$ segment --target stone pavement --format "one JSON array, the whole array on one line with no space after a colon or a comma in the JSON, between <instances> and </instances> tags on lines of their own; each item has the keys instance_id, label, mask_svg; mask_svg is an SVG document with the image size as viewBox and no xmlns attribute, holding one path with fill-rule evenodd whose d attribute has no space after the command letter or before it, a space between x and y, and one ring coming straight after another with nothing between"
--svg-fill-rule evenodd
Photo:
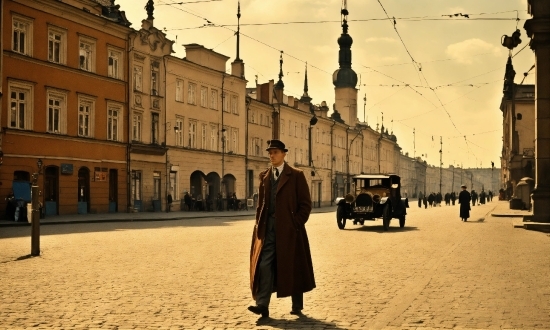
<instances>
[{"instance_id":1,"label":"stone pavement","mask_svg":"<svg viewBox=\"0 0 550 330\"><path fill-rule=\"evenodd\" d=\"M289 315L290 299L273 297L270 308L271 318L263 320L245 310L252 302L248 286L248 261L253 218L241 211L240 217L215 217L160 221L115 221L47 226L41 228L41 257L29 257L30 243L28 226L0 228L0 329L262 329L550 329L550 235L538 232L514 229L512 225L515 218L491 216L506 209L506 201L472 207L470 222L462 223L458 216L458 205L420 209L411 204L405 228L399 228L396 220L392 220L390 230L384 233L380 220L365 222L364 226L348 224L344 230L337 229L334 212L312 214L306 227L309 235L317 286L313 291L305 294L305 317Z\"/></svg>"}]
</instances>

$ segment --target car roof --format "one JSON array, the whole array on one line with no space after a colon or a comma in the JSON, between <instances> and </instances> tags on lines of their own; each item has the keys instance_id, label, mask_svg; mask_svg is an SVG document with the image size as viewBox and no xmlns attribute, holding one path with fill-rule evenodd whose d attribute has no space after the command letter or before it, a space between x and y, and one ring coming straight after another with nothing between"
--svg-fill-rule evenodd
<instances>
[{"instance_id":1,"label":"car roof","mask_svg":"<svg viewBox=\"0 0 550 330\"><path fill-rule=\"evenodd\" d=\"M355 179L386 179L392 177L398 177L397 175L389 174L360 174L362 175L357 175L352 178Z\"/></svg>"}]
</instances>

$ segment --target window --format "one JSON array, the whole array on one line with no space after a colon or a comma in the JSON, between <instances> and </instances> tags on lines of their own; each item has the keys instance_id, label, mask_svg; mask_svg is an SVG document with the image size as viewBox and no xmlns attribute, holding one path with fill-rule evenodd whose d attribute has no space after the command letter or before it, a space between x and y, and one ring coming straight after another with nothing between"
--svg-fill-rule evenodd
<instances>
[{"instance_id":1,"label":"window","mask_svg":"<svg viewBox=\"0 0 550 330\"><path fill-rule=\"evenodd\" d=\"M60 134L66 134L66 119L67 115L66 106L67 106L66 99L67 98L66 93L58 91L52 89L48 89L47 92L48 105L47 106L47 116L46 121L47 132L51 133Z\"/></svg>"},{"instance_id":2,"label":"window","mask_svg":"<svg viewBox=\"0 0 550 330\"><path fill-rule=\"evenodd\" d=\"M196 148L196 135L197 123L194 121L190 121L189 124L189 135L188 146L191 148Z\"/></svg>"},{"instance_id":3,"label":"window","mask_svg":"<svg viewBox=\"0 0 550 330\"><path fill-rule=\"evenodd\" d=\"M95 104L95 100L84 96L79 98L78 124L79 126L78 131L78 135L84 137L93 137L93 117Z\"/></svg>"},{"instance_id":4,"label":"window","mask_svg":"<svg viewBox=\"0 0 550 330\"><path fill-rule=\"evenodd\" d=\"M141 66L134 66L133 79L133 86L135 91L142 91L142 72L143 70Z\"/></svg>"},{"instance_id":5,"label":"window","mask_svg":"<svg viewBox=\"0 0 550 330\"><path fill-rule=\"evenodd\" d=\"M201 148L203 149L207 149L207 126L206 124L202 124L201 127Z\"/></svg>"},{"instance_id":6,"label":"window","mask_svg":"<svg viewBox=\"0 0 550 330\"><path fill-rule=\"evenodd\" d=\"M217 110L218 106L218 94L217 90L211 90L210 104L210 108L216 110Z\"/></svg>"},{"instance_id":7,"label":"window","mask_svg":"<svg viewBox=\"0 0 550 330\"><path fill-rule=\"evenodd\" d=\"M141 185L142 179L141 181L142 176L142 172L140 171L132 170L131 173L131 179L132 177L131 186L131 193L134 201L138 200L139 201L142 199L141 194Z\"/></svg>"},{"instance_id":8,"label":"window","mask_svg":"<svg viewBox=\"0 0 550 330\"><path fill-rule=\"evenodd\" d=\"M318 143L319 143L319 136L320 132L319 128L316 128L316 135L315 142Z\"/></svg>"},{"instance_id":9,"label":"window","mask_svg":"<svg viewBox=\"0 0 550 330\"><path fill-rule=\"evenodd\" d=\"M121 113L122 111L120 107L110 106L108 106L108 110L107 123L108 124L107 131L107 139L113 141L119 141L119 128L120 120L122 117Z\"/></svg>"},{"instance_id":10,"label":"window","mask_svg":"<svg viewBox=\"0 0 550 330\"><path fill-rule=\"evenodd\" d=\"M155 95L160 95L159 84L160 79L159 64L158 62L152 62L151 67L151 94L157 96Z\"/></svg>"},{"instance_id":11,"label":"window","mask_svg":"<svg viewBox=\"0 0 550 330\"><path fill-rule=\"evenodd\" d=\"M53 63L64 64L66 63L66 31L62 29L55 27L50 26L48 29L48 60Z\"/></svg>"},{"instance_id":12,"label":"window","mask_svg":"<svg viewBox=\"0 0 550 330\"><path fill-rule=\"evenodd\" d=\"M151 143L155 144L159 144L159 114L157 113L152 113L151 130Z\"/></svg>"},{"instance_id":13,"label":"window","mask_svg":"<svg viewBox=\"0 0 550 330\"><path fill-rule=\"evenodd\" d=\"M31 129L32 122L33 100L33 86L25 83L10 82L9 86L10 104L9 123L9 127L19 129Z\"/></svg>"},{"instance_id":14,"label":"window","mask_svg":"<svg viewBox=\"0 0 550 330\"><path fill-rule=\"evenodd\" d=\"M13 22L12 49L14 52L19 53L25 55L32 55L32 31L33 21L29 19L18 16L13 16L12 21Z\"/></svg>"},{"instance_id":15,"label":"window","mask_svg":"<svg viewBox=\"0 0 550 330\"><path fill-rule=\"evenodd\" d=\"M180 117L177 117L176 120L176 124L177 130L175 130L176 140L176 146L182 147L183 145L183 126L184 118Z\"/></svg>"},{"instance_id":16,"label":"window","mask_svg":"<svg viewBox=\"0 0 550 330\"><path fill-rule=\"evenodd\" d=\"M254 123L255 117L255 111L251 111L250 114L249 122L252 123Z\"/></svg>"},{"instance_id":17,"label":"window","mask_svg":"<svg viewBox=\"0 0 550 330\"><path fill-rule=\"evenodd\" d=\"M264 121L263 113L260 113L260 125L263 125L263 119Z\"/></svg>"},{"instance_id":18,"label":"window","mask_svg":"<svg viewBox=\"0 0 550 330\"><path fill-rule=\"evenodd\" d=\"M227 95L227 93L222 93L222 103L223 111L226 112L230 112L230 106L229 102L230 100L230 95Z\"/></svg>"},{"instance_id":19,"label":"window","mask_svg":"<svg viewBox=\"0 0 550 330\"><path fill-rule=\"evenodd\" d=\"M140 113L136 113L136 111L133 115L132 132L132 140L135 141L141 141L142 129L142 114Z\"/></svg>"},{"instance_id":20,"label":"window","mask_svg":"<svg viewBox=\"0 0 550 330\"><path fill-rule=\"evenodd\" d=\"M183 96L183 80L179 79L177 79L176 82L176 101L181 102L183 102L184 101Z\"/></svg>"},{"instance_id":21,"label":"window","mask_svg":"<svg viewBox=\"0 0 550 330\"><path fill-rule=\"evenodd\" d=\"M285 121L281 119L281 126L280 124L281 131L281 135L284 135L285 133Z\"/></svg>"},{"instance_id":22,"label":"window","mask_svg":"<svg viewBox=\"0 0 550 330\"><path fill-rule=\"evenodd\" d=\"M203 107L207 107L208 105L207 99L208 93L208 88L203 86L201 86L201 106Z\"/></svg>"},{"instance_id":23,"label":"window","mask_svg":"<svg viewBox=\"0 0 550 330\"><path fill-rule=\"evenodd\" d=\"M117 79L121 79L123 75L122 70L123 57L122 52L116 50L110 49L108 51L108 76Z\"/></svg>"},{"instance_id":24,"label":"window","mask_svg":"<svg viewBox=\"0 0 550 330\"><path fill-rule=\"evenodd\" d=\"M232 129L231 136L231 142L230 151L237 153L238 151L238 130L236 129Z\"/></svg>"},{"instance_id":25,"label":"window","mask_svg":"<svg viewBox=\"0 0 550 330\"><path fill-rule=\"evenodd\" d=\"M95 72L95 41L89 38L81 37L79 43L79 68L83 70L91 72Z\"/></svg>"},{"instance_id":26,"label":"window","mask_svg":"<svg viewBox=\"0 0 550 330\"><path fill-rule=\"evenodd\" d=\"M297 133L297 122L295 122L294 125L294 136L297 137L298 136Z\"/></svg>"},{"instance_id":27,"label":"window","mask_svg":"<svg viewBox=\"0 0 550 330\"><path fill-rule=\"evenodd\" d=\"M210 137L210 150L215 151L217 151L217 127L213 125L211 126Z\"/></svg>"},{"instance_id":28,"label":"window","mask_svg":"<svg viewBox=\"0 0 550 330\"><path fill-rule=\"evenodd\" d=\"M153 174L153 200L160 200L161 182L161 172L158 171L154 171Z\"/></svg>"},{"instance_id":29,"label":"window","mask_svg":"<svg viewBox=\"0 0 550 330\"><path fill-rule=\"evenodd\" d=\"M196 84L192 83L188 83L188 101L187 99L188 104L191 104L196 105L195 95L196 91Z\"/></svg>"},{"instance_id":30,"label":"window","mask_svg":"<svg viewBox=\"0 0 550 330\"><path fill-rule=\"evenodd\" d=\"M238 114L238 97L234 95L232 96L231 97L231 104L230 102L231 109L231 113L236 114ZM263 122L260 122L261 125L263 125Z\"/></svg>"}]
</instances>

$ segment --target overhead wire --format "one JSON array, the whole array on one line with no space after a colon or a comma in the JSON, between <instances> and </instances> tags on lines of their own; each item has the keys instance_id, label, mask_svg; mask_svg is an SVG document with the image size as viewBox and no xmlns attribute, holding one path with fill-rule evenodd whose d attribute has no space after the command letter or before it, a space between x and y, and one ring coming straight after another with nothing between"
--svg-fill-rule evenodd
<instances>
[{"instance_id":1,"label":"overhead wire","mask_svg":"<svg viewBox=\"0 0 550 330\"><path fill-rule=\"evenodd\" d=\"M390 18L382 4L379 0L378 1L386 14L386 18L382 19L356 20L349 20L352 21L361 21L384 20L390 20L393 24L394 29L398 36L402 44L410 58L415 68L419 70L420 74L416 73L420 76L421 75L425 82L427 86L420 86L408 84L379 71L371 67L362 66L377 73L400 82L404 84L402 89L398 90L398 93L405 88L409 88L427 100L434 106L434 110L440 107L444 109L448 116L455 129L460 132L451 117L445 106L435 91L438 88L455 86L455 84L472 79L481 75L473 77L457 82L445 85L442 85L431 88L426 78L423 74L421 70L422 68L420 63L416 61L410 52L401 36L398 31L396 27L396 20L405 20L402 18ZM198 28L211 27L219 27L224 28L234 33L236 33L237 32L229 28L230 25L217 25L213 23L207 19L199 15L180 8L173 6L176 4L181 4L179 3L165 3L165 5L170 5L188 14L204 20L208 23ZM439 107L413 87L422 88L427 88L431 90L439 101L440 105ZM257 39L242 33L239 34L250 39L276 51L280 52L281 50ZM327 74L332 75L332 74L324 70L309 63L309 66ZM289 57L300 62L306 62L290 54L285 55ZM322 21L325 23L330 23L337 22L339 21ZM426 17L422 17L423 20L439 20L437 19L427 19ZM515 56L527 46L525 46L517 52L514 56ZM497 70L499 69L495 69L484 74L486 74ZM234 35L234 34L232 36L221 43L220 44L224 43ZM286 22L286 24L296 23L294 22ZM512 20L507 18L502 20ZM482 13L478 15L483 15L486 13ZM241 24L242 27L247 24ZM470 84L471 87L474 87L473 84ZM258 73L263 76L259 71ZM470 17L468 20L472 20ZM308 23L307 21L302 23ZM262 25L268 25L268 23ZM177 30L176 28L171 30ZM481 86L476 87L480 88Z\"/></svg>"}]
</instances>

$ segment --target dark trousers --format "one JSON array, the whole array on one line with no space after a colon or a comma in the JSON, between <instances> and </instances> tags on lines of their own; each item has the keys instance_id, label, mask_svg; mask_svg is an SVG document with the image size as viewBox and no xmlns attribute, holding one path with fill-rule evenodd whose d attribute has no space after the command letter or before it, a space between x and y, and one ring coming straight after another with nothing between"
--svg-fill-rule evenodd
<instances>
[{"instance_id":1,"label":"dark trousers","mask_svg":"<svg viewBox=\"0 0 550 330\"><path fill-rule=\"evenodd\" d=\"M275 229L266 230L266 235L260 258L259 267L259 289L257 294L256 303L259 306L269 307L270 299L272 294L275 276L276 254L276 244ZM292 310L303 310L303 293L292 294Z\"/></svg>"}]
</instances>

